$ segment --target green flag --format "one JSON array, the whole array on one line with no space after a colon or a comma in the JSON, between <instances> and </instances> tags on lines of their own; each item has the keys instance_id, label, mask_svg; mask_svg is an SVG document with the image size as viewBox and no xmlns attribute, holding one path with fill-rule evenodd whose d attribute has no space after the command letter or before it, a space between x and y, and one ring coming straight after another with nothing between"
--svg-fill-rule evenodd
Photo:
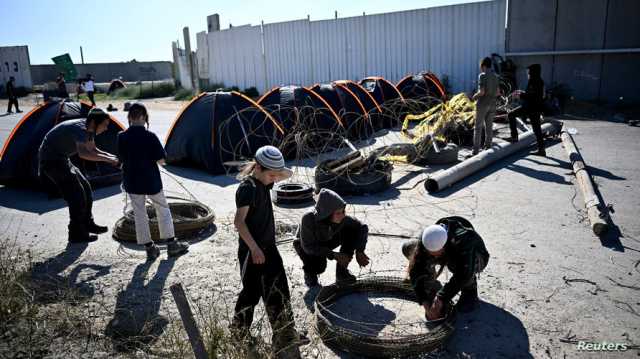
<instances>
[{"instance_id":1,"label":"green flag","mask_svg":"<svg viewBox=\"0 0 640 359\"><path fill-rule=\"evenodd\" d=\"M73 63L69 54L69 53L54 57L52 59L55 64L58 71L64 74L65 81L74 81L77 79L78 75L77 71Z\"/></svg>"}]
</instances>

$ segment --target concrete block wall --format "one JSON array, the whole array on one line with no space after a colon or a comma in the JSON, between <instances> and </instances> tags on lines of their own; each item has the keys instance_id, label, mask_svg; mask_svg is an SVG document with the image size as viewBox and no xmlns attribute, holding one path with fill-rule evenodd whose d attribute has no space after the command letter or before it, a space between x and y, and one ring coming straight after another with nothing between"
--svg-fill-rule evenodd
<instances>
[{"instance_id":1,"label":"concrete block wall","mask_svg":"<svg viewBox=\"0 0 640 359\"><path fill-rule=\"evenodd\" d=\"M16 87L32 88L32 77L30 69L30 62L28 48L27 46L6 46L0 48L0 92L4 92L4 86L12 75L15 79L15 83Z\"/></svg>"},{"instance_id":2,"label":"concrete block wall","mask_svg":"<svg viewBox=\"0 0 640 359\"><path fill-rule=\"evenodd\" d=\"M141 81L155 81L173 79L172 64L170 61L157 61L153 62L134 62L110 63L76 64L76 68L79 76L84 77L88 73L92 74L96 82L109 82L115 78L122 77L123 80L128 82ZM48 82L55 81L58 71L54 65L32 65L31 70L34 84L40 85Z\"/></svg>"}]
</instances>

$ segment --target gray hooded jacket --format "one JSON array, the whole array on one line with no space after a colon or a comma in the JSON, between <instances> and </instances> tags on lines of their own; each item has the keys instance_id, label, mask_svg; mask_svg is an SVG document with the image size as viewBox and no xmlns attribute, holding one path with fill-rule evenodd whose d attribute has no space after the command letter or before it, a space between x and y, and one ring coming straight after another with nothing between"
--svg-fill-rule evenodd
<instances>
[{"instance_id":1,"label":"gray hooded jacket","mask_svg":"<svg viewBox=\"0 0 640 359\"><path fill-rule=\"evenodd\" d=\"M357 233L353 239L352 247L357 251L364 251L367 242L368 226L364 224L352 217L346 216L340 224L332 224L329 218L333 212L346 206L346 202L335 192L327 189L321 189L318 198L315 209L306 213L302 218L300 227L298 234L303 249L306 253L311 255L332 258L333 242L334 236L341 231L347 230L353 233Z\"/></svg>"}]
</instances>

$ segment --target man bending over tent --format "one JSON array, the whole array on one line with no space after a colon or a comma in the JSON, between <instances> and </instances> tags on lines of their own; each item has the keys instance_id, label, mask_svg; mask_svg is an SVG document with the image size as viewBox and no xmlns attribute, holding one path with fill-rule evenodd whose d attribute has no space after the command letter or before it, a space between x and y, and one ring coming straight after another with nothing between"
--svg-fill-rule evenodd
<instances>
[{"instance_id":1,"label":"man bending over tent","mask_svg":"<svg viewBox=\"0 0 640 359\"><path fill-rule=\"evenodd\" d=\"M346 203L336 192L323 188L319 193L315 209L306 213L302 218L297 238L293 243L294 248L302 260L306 286L312 287L319 285L317 276L325 271L328 259L336 259L336 282L354 282L357 278L349 272L347 268L352 259L355 251L356 260L361 267L369 264L369 259L364 252L366 246L369 227L356 219L345 214ZM339 253L332 251L340 245Z\"/></svg>"},{"instance_id":2,"label":"man bending over tent","mask_svg":"<svg viewBox=\"0 0 640 359\"><path fill-rule=\"evenodd\" d=\"M92 215L92 207L93 199L91 186L80 170L71 163L70 157L77 155L84 160L105 162L117 166L118 162L117 158L112 154L102 151L95 146L94 137L106 131L110 122L110 118L102 109L94 108L88 114L86 119L69 120L60 123L51 129L45 136L39 150L39 174L47 176L57 187L69 208L70 222L68 228L69 234L68 238L69 242L91 242L97 240L96 234L108 232L108 227L96 225Z\"/></svg>"}]
</instances>

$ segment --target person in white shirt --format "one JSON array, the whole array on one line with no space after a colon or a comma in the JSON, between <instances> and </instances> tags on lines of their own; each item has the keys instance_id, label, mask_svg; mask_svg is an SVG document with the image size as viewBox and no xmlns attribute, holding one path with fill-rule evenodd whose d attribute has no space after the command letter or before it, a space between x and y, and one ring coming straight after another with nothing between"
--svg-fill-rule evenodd
<instances>
[{"instance_id":1,"label":"person in white shirt","mask_svg":"<svg viewBox=\"0 0 640 359\"><path fill-rule=\"evenodd\" d=\"M97 106L96 105L94 98L95 85L91 74L87 74L87 79L84 84L84 89L87 95L93 106Z\"/></svg>"}]
</instances>

